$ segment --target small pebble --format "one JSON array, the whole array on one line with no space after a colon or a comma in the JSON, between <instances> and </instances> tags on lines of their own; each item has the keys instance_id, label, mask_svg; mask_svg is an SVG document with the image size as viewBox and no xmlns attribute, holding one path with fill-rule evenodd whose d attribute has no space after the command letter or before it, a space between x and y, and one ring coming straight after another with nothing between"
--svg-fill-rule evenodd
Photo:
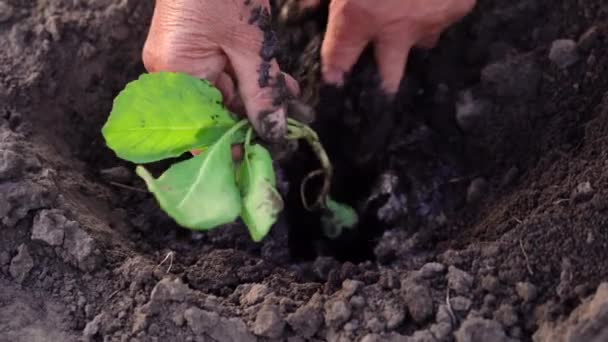
<instances>
[{"instance_id":1,"label":"small pebble","mask_svg":"<svg viewBox=\"0 0 608 342\"><path fill-rule=\"evenodd\" d=\"M355 319L350 321L345 324L343 329L348 332L351 332L357 330L359 327L359 321Z\"/></svg>"},{"instance_id":2,"label":"small pebble","mask_svg":"<svg viewBox=\"0 0 608 342\"><path fill-rule=\"evenodd\" d=\"M383 315L387 325L387 329L392 330L398 327L403 322L405 318L405 314L406 310L399 303L395 302L388 302L385 306L383 311Z\"/></svg>"},{"instance_id":3,"label":"small pebble","mask_svg":"<svg viewBox=\"0 0 608 342\"><path fill-rule=\"evenodd\" d=\"M241 304L249 306L259 303L269 294L270 290L266 285L260 284L253 284L248 292L241 297L240 300Z\"/></svg>"},{"instance_id":4,"label":"small pebble","mask_svg":"<svg viewBox=\"0 0 608 342\"><path fill-rule=\"evenodd\" d=\"M349 303L348 303L343 300L339 299L337 300L330 301L325 304L325 321L327 326L336 328L340 326L346 322L350 318L352 311Z\"/></svg>"},{"instance_id":5,"label":"small pebble","mask_svg":"<svg viewBox=\"0 0 608 342\"><path fill-rule=\"evenodd\" d=\"M323 317L320 309L314 299L310 299L312 300L306 305L299 308L294 312L288 315L286 321L297 335L305 338L309 338L316 334L319 329L323 324Z\"/></svg>"},{"instance_id":6,"label":"small pebble","mask_svg":"<svg viewBox=\"0 0 608 342\"><path fill-rule=\"evenodd\" d=\"M532 301L537 297L538 291L535 285L532 284L528 282L518 282L516 285L516 291L518 295L524 302L528 303Z\"/></svg>"},{"instance_id":7,"label":"small pebble","mask_svg":"<svg viewBox=\"0 0 608 342\"><path fill-rule=\"evenodd\" d=\"M571 199L576 203L585 202L589 200L593 197L594 192L590 182L588 180L587 182L583 182L577 185L577 186L573 191L571 195Z\"/></svg>"},{"instance_id":8,"label":"small pebble","mask_svg":"<svg viewBox=\"0 0 608 342\"><path fill-rule=\"evenodd\" d=\"M537 97L539 85L542 78L542 72L539 66L530 59L526 58L510 58L499 61L486 65L481 71L481 81L484 91L493 96L500 98L507 98L511 101L531 100Z\"/></svg>"},{"instance_id":9,"label":"small pebble","mask_svg":"<svg viewBox=\"0 0 608 342\"><path fill-rule=\"evenodd\" d=\"M483 304L485 306L491 307L495 305L497 300L495 296L492 294L487 294L485 297L484 295Z\"/></svg>"},{"instance_id":10,"label":"small pebble","mask_svg":"<svg viewBox=\"0 0 608 342\"><path fill-rule=\"evenodd\" d=\"M446 267L442 264L437 262L431 262L422 266L419 271L421 276L425 278L431 278L436 276L445 272Z\"/></svg>"},{"instance_id":11,"label":"small pebble","mask_svg":"<svg viewBox=\"0 0 608 342\"><path fill-rule=\"evenodd\" d=\"M446 304L440 304L439 307L435 316L435 321L438 323L445 323L452 324L452 316Z\"/></svg>"},{"instance_id":12,"label":"small pebble","mask_svg":"<svg viewBox=\"0 0 608 342\"><path fill-rule=\"evenodd\" d=\"M83 337L85 341L92 341L94 336L99 332L100 328L103 318L103 314L99 314L91 321L87 323L83 331Z\"/></svg>"},{"instance_id":13,"label":"small pebble","mask_svg":"<svg viewBox=\"0 0 608 342\"><path fill-rule=\"evenodd\" d=\"M9 271L11 275L18 283L22 283L26 278L34 266L34 261L30 253L27 245L21 244L18 249L18 253L11 261Z\"/></svg>"},{"instance_id":14,"label":"small pebble","mask_svg":"<svg viewBox=\"0 0 608 342\"><path fill-rule=\"evenodd\" d=\"M451 306L453 310L461 312L466 312L470 309L472 305L472 301L469 299L465 297L461 296L456 296L458 297L451 298L450 301Z\"/></svg>"},{"instance_id":15,"label":"small pebble","mask_svg":"<svg viewBox=\"0 0 608 342\"><path fill-rule=\"evenodd\" d=\"M361 340L361 342L379 342L383 341L382 337L380 335L376 334L366 334Z\"/></svg>"},{"instance_id":16,"label":"small pebble","mask_svg":"<svg viewBox=\"0 0 608 342\"><path fill-rule=\"evenodd\" d=\"M433 341L447 341L449 337L453 330L452 323L450 322L444 322L440 323L438 323L431 325L429 329L432 334L434 337Z\"/></svg>"},{"instance_id":17,"label":"small pebble","mask_svg":"<svg viewBox=\"0 0 608 342\"><path fill-rule=\"evenodd\" d=\"M351 304L353 308L361 308L365 306L365 299L361 296L353 296L350 300L350 304Z\"/></svg>"},{"instance_id":18,"label":"small pebble","mask_svg":"<svg viewBox=\"0 0 608 342\"><path fill-rule=\"evenodd\" d=\"M476 128L488 109L488 103L478 99L473 98L471 91L467 90L461 94L460 99L456 104L456 119L460 128L466 132L471 132Z\"/></svg>"},{"instance_id":19,"label":"small pebble","mask_svg":"<svg viewBox=\"0 0 608 342\"><path fill-rule=\"evenodd\" d=\"M402 286L402 290L406 304L408 308L410 315L415 322L420 323L424 323L427 319L433 315L434 307L430 291L426 286L415 284L408 284L408 286Z\"/></svg>"},{"instance_id":20,"label":"small pebble","mask_svg":"<svg viewBox=\"0 0 608 342\"><path fill-rule=\"evenodd\" d=\"M364 285L363 282L354 280L353 280L348 279L343 281L342 286L342 294L345 298L349 298L353 296L358 290L360 288Z\"/></svg>"},{"instance_id":21,"label":"small pebble","mask_svg":"<svg viewBox=\"0 0 608 342\"><path fill-rule=\"evenodd\" d=\"M578 51L577 44L574 40L568 39L558 39L553 42L550 49L549 55L549 59L559 68L564 69L575 64L579 60L580 56Z\"/></svg>"},{"instance_id":22,"label":"small pebble","mask_svg":"<svg viewBox=\"0 0 608 342\"><path fill-rule=\"evenodd\" d=\"M4 1L0 1L0 23L6 22L12 18L14 11L13 7Z\"/></svg>"},{"instance_id":23,"label":"small pebble","mask_svg":"<svg viewBox=\"0 0 608 342\"><path fill-rule=\"evenodd\" d=\"M273 305L266 305L259 311L256 317L253 327L253 331L255 335L256 335L273 339L280 338L283 334L286 324L284 320L281 316L277 307Z\"/></svg>"},{"instance_id":24,"label":"small pebble","mask_svg":"<svg viewBox=\"0 0 608 342\"><path fill-rule=\"evenodd\" d=\"M491 275L487 275L482 278L481 283L482 288L487 291L491 293L496 293L499 287L499 281L496 277Z\"/></svg>"},{"instance_id":25,"label":"small pebble","mask_svg":"<svg viewBox=\"0 0 608 342\"><path fill-rule=\"evenodd\" d=\"M373 317L366 321L366 328L375 333L379 333L385 330L385 325L381 320L376 317Z\"/></svg>"},{"instance_id":26,"label":"small pebble","mask_svg":"<svg viewBox=\"0 0 608 342\"><path fill-rule=\"evenodd\" d=\"M601 212L602 211L606 210L607 207L608 209L608 201L606 201L606 199L602 194L596 193L594 195L591 200L591 204L593 205L594 209Z\"/></svg>"},{"instance_id":27,"label":"small pebble","mask_svg":"<svg viewBox=\"0 0 608 342\"><path fill-rule=\"evenodd\" d=\"M488 186L487 181L483 178L475 178L470 184L467 190L467 203L475 203L481 200L484 196L487 190Z\"/></svg>"},{"instance_id":28,"label":"small pebble","mask_svg":"<svg viewBox=\"0 0 608 342\"><path fill-rule=\"evenodd\" d=\"M454 266L450 266L448 270L448 276L447 274L449 288L453 290L458 294L465 295L469 294L474 279L470 274L459 269Z\"/></svg>"},{"instance_id":29,"label":"small pebble","mask_svg":"<svg viewBox=\"0 0 608 342\"><path fill-rule=\"evenodd\" d=\"M468 317L461 325L455 334L456 342L507 342L512 341L506 335L502 327L498 322L476 317Z\"/></svg>"},{"instance_id":30,"label":"small pebble","mask_svg":"<svg viewBox=\"0 0 608 342\"><path fill-rule=\"evenodd\" d=\"M506 328L514 326L518 321L518 317L516 312L512 305L506 304L502 304L496 311L494 314L495 319L499 322Z\"/></svg>"},{"instance_id":31,"label":"small pebble","mask_svg":"<svg viewBox=\"0 0 608 342\"><path fill-rule=\"evenodd\" d=\"M1 252L0 253L0 266L4 266L8 264L10 262L11 258L9 253L5 251Z\"/></svg>"}]
</instances>

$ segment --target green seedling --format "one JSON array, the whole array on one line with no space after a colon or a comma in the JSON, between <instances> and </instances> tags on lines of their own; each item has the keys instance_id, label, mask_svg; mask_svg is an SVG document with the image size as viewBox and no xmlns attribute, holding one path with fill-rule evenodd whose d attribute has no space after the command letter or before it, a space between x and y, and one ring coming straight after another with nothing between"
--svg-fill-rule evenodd
<instances>
[{"instance_id":1,"label":"green seedling","mask_svg":"<svg viewBox=\"0 0 608 342\"><path fill-rule=\"evenodd\" d=\"M221 93L207 81L198 79L182 73L161 72L141 75L139 79L129 83L115 99L111 113L102 130L107 146L121 158L137 164L144 164L181 156L188 151L201 150L200 154L187 160L175 163L158 178L153 177L142 165L137 166L136 173L142 178L162 209L180 225L191 230L209 230L234 221L240 217L247 227L253 241L261 241L268 233L284 206L282 198L276 188L276 178L271 156L265 147L254 142L255 134L251 124L246 120L237 121L223 105ZM320 210L322 214L322 226L330 238L336 237L345 229L354 227L359 219L353 209L330 198L332 167L328 157L317 135L309 126L292 119L288 119L288 132L285 138L290 140L303 139L310 145L320 161L321 169L313 172L301 183L302 204L309 210ZM304 195L307 182L313 177L324 177L319 195L313 203L309 203ZM231 147L235 144L243 144L244 155L241 161L233 161Z\"/></svg>"}]
</instances>

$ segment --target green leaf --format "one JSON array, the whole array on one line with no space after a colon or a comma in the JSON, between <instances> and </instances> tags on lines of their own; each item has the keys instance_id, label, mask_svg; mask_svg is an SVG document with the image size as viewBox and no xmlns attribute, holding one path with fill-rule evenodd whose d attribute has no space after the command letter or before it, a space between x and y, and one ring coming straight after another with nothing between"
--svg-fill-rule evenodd
<instances>
[{"instance_id":1,"label":"green leaf","mask_svg":"<svg viewBox=\"0 0 608 342\"><path fill-rule=\"evenodd\" d=\"M243 201L243 208L241 213L241 217L247 226L253 240L257 242L261 241L267 234L272 226L276 221L283 208L283 201L280 195L276 189L276 178L270 153L261 145L251 145L246 141L243 160L239 167L237 174L238 183Z\"/></svg>"},{"instance_id":2,"label":"green leaf","mask_svg":"<svg viewBox=\"0 0 608 342\"><path fill-rule=\"evenodd\" d=\"M222 104L222 94L208 82L182 73L161 72L141 75L139 79L129 83L123 91L115 98L112 111L102 131L107 144L119 157L137 163L146 163L178 156L194 148L207 147L215 142L229 129L237 123Z\"/></svg>"},{"instance_id":3,"label":"green leaf","mask_svg":"<svg viewBox=\"0 0 608 342\"><path fill-rule=\"evenodd\" d=\"M154 194L162 209L166 212L179 224L184 227L196 230L208 230L236 220L241 211L241 197L235 181L235 172L230 149L231 132L228 132L216 143L199 155L188 160L173 165L160 177L156 180L144 167L140 166L136 169L137 174L144 179L150 191Z\"/></svg>"},{"instance_id":4,"label":"green leaf","mask_svg":"<svg viewBox=\"0 0 608 342\"><path fill-rule=\"evenodd\" d=\"M328 198L326 201L326 208L321 218L322 227L327 237L332 238L332 239L338 237L344 229L351 229L357 225L359 219L355 210L346 204L340 203Z\"/></svg>"}]
</instances>

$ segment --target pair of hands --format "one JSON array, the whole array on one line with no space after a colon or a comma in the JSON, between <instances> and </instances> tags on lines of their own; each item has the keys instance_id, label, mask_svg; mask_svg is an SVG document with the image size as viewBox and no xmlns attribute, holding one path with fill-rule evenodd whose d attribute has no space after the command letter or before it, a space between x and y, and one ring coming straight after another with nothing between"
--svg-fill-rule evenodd
<instances>
[{"instance_id":1,"label":"pair of hands","mask_svg":"<svg viewBox=\"0 0 608 342\"><path fill-rule=\"evenodd\" d=\"M169 71L187 73L196 77L209 80L223 93L225 102L232 111L246 113L260 136L270 141L280 140L286 132L286 92L298 97L300 89L297 82L290 76L281 71L272 52L277 40L270 27L270 0L157 0L149 33L143 51L143 62L149 72ZM328 25L321 52L322 76L326 83L340 86L366 46L373 42L383 88L390 96L396 93L405 71L409 51L415 46L430 48L436 44L442 31L468 13L475 4L475 0L331 0ZM298 0L301 7L318 7L320 0Z\"/></svg>"}]
</instances>

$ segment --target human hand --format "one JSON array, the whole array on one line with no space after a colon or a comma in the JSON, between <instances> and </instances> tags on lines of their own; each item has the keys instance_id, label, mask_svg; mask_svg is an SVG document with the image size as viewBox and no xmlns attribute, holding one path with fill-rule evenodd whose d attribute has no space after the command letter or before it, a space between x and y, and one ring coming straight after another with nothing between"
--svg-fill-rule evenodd
<instances>
[{"instance_id":1,"label":"human hand","mask_svg":"<svg viewBox=\"0 0 608 342\"><path fill-rule=\"evenodd\" d=\"M466 15L475 5L476 0L383 0L379 1L361 0L332 0L330 3L328 25L321 51L323 79L330 84L343 85L345 74L349 72L358 59L368 43L373 43L383 89L389 94L396 94L404 74L409 52L413 46L431 48L435 46L442 31ZM320 0L299 0L301 7L317 6Z\"/></svg>"},{"instance_id":2,"label":"human hand","mask_svg":"<svg viewBox=\"0 0 608 342\"><path fill-rule=\"evenodd\" d=\"M271 141L280 141L286 131L286 98L299 92L298 83L291 77L281 72L275 58L276 38L271 30L269 4L268 0L227 1L223 0L157 0L148 36L143 49L143 62L148 72L182 72L212 82L223 94L225 103L231 109L239 108L243 105L249 119L261 137Z\"/></svg>"}]
</instances>

